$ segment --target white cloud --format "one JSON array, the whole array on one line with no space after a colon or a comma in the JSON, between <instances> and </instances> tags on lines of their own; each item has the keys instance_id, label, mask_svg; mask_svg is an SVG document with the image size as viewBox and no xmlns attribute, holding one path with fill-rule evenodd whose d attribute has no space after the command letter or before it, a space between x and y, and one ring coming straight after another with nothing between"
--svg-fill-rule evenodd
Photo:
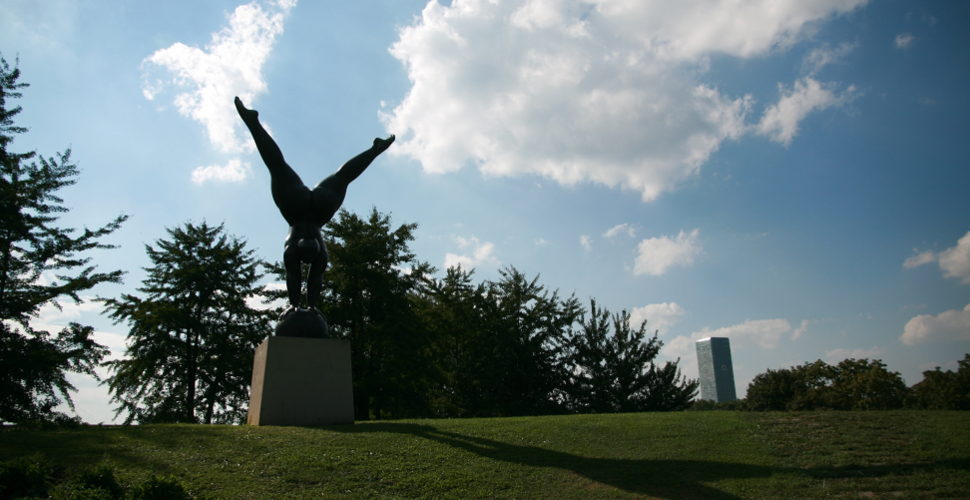
<instances>
[{"instance_id":1,"label":"white cloud","mask_svg":"<svg viewBox=\"0 0 970 500\"><path fill-rule=\"evenodd\" d=\"M937 255L931 251L922 251L906 259L903 263L903 267L909 269L917 267L937 261Z\"/></svg>"},{"instance_id":2,"label":"white cloud","mask_svg":"<svg viewBox=\"0 0 970 500\"><path fill-rule=\"evenodd\" d=\"M859 46L855 43L843 43L834 48L827 46L820 47L810 51L803 61L803 66L809 74L814 74L818 72L826 66L839 62Z\"/></svg>"},{"instance_id":3,"label":"white cloud","mask_svg":"<svg viewBox=\"0 0 970 500\"><path fill-rule=\"evenodd\" d=\"M825 355L826 359L833 363L837 363L847 359L878 359L885 353L885 349L878 347L873 347L869 349L854 349L838 348L828 351Z\"/></svg>"},{"instance_id":4,"label":"white cloud","mask_svg":"<svg viewBox=\"0 0 970 500\"><path fill-rule=\"evenodd\" d=\"M466 249L470 251L464 254L446 253L444 261L444 267L447 268L460 266L466 270L471 270L483 265L488 265L495 266L501 263L494 255L494 244L490 242L482 242L476 237L473 236L468 238L462 237L456 237L455 239L460 249Z\"/></svg>"},{"instance_id":5,"label":"white cloud","mask_svg":"<svg viewBox=\"0 0 970 500\"><path fill-rule=\"evenodd\" d=\"M261 296L251 296L246 299L246 304L251 308L258 310L268 310L283 306L287 304L287 299L283 298L273 300L266 304ZM271 282L266 284L262 287L264 291L277 291L286 290L286 282Z\"/></svg>"},{"instance_id":6,"label":"white cloud","mask_svg":"<svg viewBox=\"0 0 970 500\"><path fill-rule=\"evenodd\" d=\"M580 235L579 240L580 244L584 251L588 252L592 250L592 244L591 239L588 235L582 234L584 235Z\"/></svg>"},{"instance_id":7,"label":"white cloud","mask_svg":"<svg viewBox=\"0 0 970 500\"><path fill-rule=\"evenodd\" d=\"M621 234L625 234L631 238L635 236L635 228L628 223L622 223L612 227L603 233L603 236L607 238L613 238Z\"/></svg>"},{"instance_id":8,"label":"white cloud","mask_svg":"<svg viewBox=\"0 0 970 500\"><path fill-rule=\"evenodd\" d=\"M903 267L909 269L931 263L937 262L945 277L958 279L962 284L970 284L970 230L958 240L956 245L937 253L930 251L918 252L904 261Z\"/></svg>"},{"instance_id":9,"label":"white cloud","mask_svg":"<svg viewBox=\"0 0 970 500\"><path fill-rule=\"evenodd\" d=\"M101 303L97 302L95 297L91 296L81 296L81 301L76 303L71 299L66 299L48 303L44 305L39 309L37 317L32 322L33 326L43 329L58 331L66 326L70 322L80 320L82 314L89 312L97 312L101 310L103 306Z\"/></svg>"},{"instance_id":10,"label":"white cloud","mask_svg":"<svg viewBox=\"0 0 970 500\"><path fill-rule=\"evenodd\" d=\"M809 324L809 320L802 320L798 328L793 331L791 338L793 340L797 340L801 337L807 332Z\"/></svg>"},{"instance_id":11,"label":"white cloud","mask_svg":"<svg viewBox=\"0 0 970 500\"><path fill-rule=\"evenodd\" d=\"M692 340L697 340L708 337L728 337L733 341L752 342L765 349L772 349L777 346L782 334L792 331L792 325L785 319L767 319L765 320L751 320L735 325L720 328L712 330L705 328L691 335Z\"/></svg>"},{"instance_id":12,"label":"white cloud","mask_svg":"<svg viewBox=\"0 0 970 500\"><path fill-rule=\"evenodd\" d=\"M639 275L646 274L656 276L663 275L670 268L676 266L690 266L702 250L698 241L699 230L695 229L688 233L682 231L675 237L664 236L645 239L638 244L638 253L634 265L634 274Z\"/></svg>"},{"instance_id":13,"label":"white cloud","mask_svg":"<svg viewBox=\"0 0 970 500\"><path fill-rule=\"evenodd\" d=\"M675 302L650 304L640 307L633 308L630 312L630 323L632 327L637 328L641 325L643 321L648 321L647 326L649 331L660 330L661 333L665 333L669 327L679 322L685 313L683 308Z\"/></svg>"},{"instance_id":14,"label":"white cloud","mask_svg":"<svg viewBox=\"0 0 970 500\"><path fill-rule=\"evenodd\" d=\"M895 47L899 49L905 49L911 46L916 39L916 37L910 33L901 33L895 37L894 42Z\"/></svg>"},{"instance_id":15,"label":"white cloud","mask_svg":"<svg viewBox=\"0 0 970 500\"><path fill-rule=\"evenodd\" d=\"M904 344L909 345L933 341L943 341L958 340L963 341L970 340L970 303L961 310L948 310L934 316L928 314L915 316L908 321L904 328L901 340Z\"/></svg>"},{"instance_id":16,"label":"white cloud","mask_svg":"<svg viewBox=\"0 0 970 500\"><path fill-rule=\"evenodd\" d=\"M296 0L264 1L257 0L237 7L229 17L227 26L212 35L209 44L203 49L178 43L157 51L144 60L142 66L146 72L142 95L153 101L161 92L171 89L176 91L173 102L180 113L203 124L211 143L223 152L237 153L251 150L251 146L239 133L241 123L232 104L233 98L236 94L249 104L256 95L266 91L266 83L263 79L262 69L278 36L283 32L283 21Z\"/></svg>"},{"instance_id":17,"label":"white cloud","mask_svg":"<svg viewBox=\"0 0 970 500\"><path fill-rule=\"evenodd\" d=\"M51 303L46 304L39 309L38 314L30 323L32 328L53 333L59 332L65 328L72 322L77 322L81 324L87 324L84 315L100 313L103 309L103 304L97 301L95 296L81 296L81 301L76 303L71 299L64 299ZM127 335L118 333L99 331L95 330L92 335L94 340L108 347L110 351L106 360L112 360L121 358L126 348L125 343Z\"/></svg>"},{"instance_id":18,"label":"white cloud","mask_svg":"<svg viewBox=\"0 0 970 500\"><path fill-rule=\"evenodd\" d=\"M826 88L819 82L811 77L804 77L794 83L790 90L779 84L780 97L777 103L767 109L755 129L759 134L767 136L774 141L786 145L790 144L798 130L799 123L810 113L830 107L840 105L853 97L856 88L850 87L840 94Z\"/></svg>"},{"instance_id":19,"label":"white cloud","mask_svg":"<svg viewBox=\"0 0 970 500\"><path fill-rule=\"evenodd\" d=\"M221 182L240 182L246 179L251 171L251 168L248 162L243 162L238 159L231 159L224 165L213 165L196 167L192 173L192 182L196 184L203 184L210 181Z\"/></svg>"},{"instance_id":20,"label":"white cloud","mask_svg":"<svg viewBox=\"0 0 970 500\"><path fill-rule=\"evenodd\" d=\"M970 284L970 230L965 235L958 240L957 245L941 252L938 257L939 266L944 272L945 277L958 279L964 284Z\"/></svg>"},{"instance_id":21,"label":"white cloud","mask_svg":"<svg viewBox=\"0 0 970 500\"><path fill-rule=\"evenodd\" d=\"M431 0L413 24L402 29L390 52L405 65L412 87L403 101L390 112L380 114L388 131L398 134L399 140L392 152L417 159L428 173L450 172L474 163L484 174L502 176L536 174L567 184L590 182L635 190L648 202L693 175L723 141L738 138L752 130L745 122L753 100L747 96L728 96L699 79L712 55L751 58L782 50L811 33L819 21L862 5L865 0L714 2L538 0L515 2L466 0L446 6ZM789 123L788 142L795 130Z\"/></svg>"},{"instance_id":22,"label":"white cloud","mask_svg":"<svg viewBox=\"0 0 970 500\"><path fill-rule=\"evenodd\" d=\"M721 53L736 57L756 57L773 50L784 49L813 32L814 24L834 14L848 12L864 4L866 0L828 0L809 2L794 0L757 0L744 2L728 1L698 1L668 2L661 0L596 1L598 9L624 34L642 41L644 46L657 51L668 58L693 59L711 53Z\"/></svg>"}]
</instances>

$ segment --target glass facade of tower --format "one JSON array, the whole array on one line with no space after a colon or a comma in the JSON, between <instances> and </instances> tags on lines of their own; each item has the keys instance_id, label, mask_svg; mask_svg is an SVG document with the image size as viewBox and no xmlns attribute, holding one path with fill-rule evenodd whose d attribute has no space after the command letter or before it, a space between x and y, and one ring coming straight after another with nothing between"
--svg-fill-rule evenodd
<instances>
[{"instance_id":1,"label":"glass facade of tower","mask_svg":"<svg viewBox=\"0 0 970 500\"><path fill-rule=\"evenodd\" d=\"M700 399L722 402L737 400L734 380L729 339L725 337L710 337L696 341L696 346L700 383Z\"/></svg>"}]
</instances>

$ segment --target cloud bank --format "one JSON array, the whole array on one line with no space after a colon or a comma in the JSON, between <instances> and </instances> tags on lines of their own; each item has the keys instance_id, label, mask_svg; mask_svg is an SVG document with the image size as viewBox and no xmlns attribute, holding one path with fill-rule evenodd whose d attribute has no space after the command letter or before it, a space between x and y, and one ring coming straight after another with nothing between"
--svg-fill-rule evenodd
<instances>
[{"instance_id":1,"label":"cloud bank","mask_svg":"<svg viewBox=\"0 0 970 500\"><path fill-rule=\"evenodd\" d=\"M797 123L809 113L839 104L838 92L808 77L783 88L781 99L757 125L748 124L753 102L749 96L730 96L701 81L711 55L751 58L785 50L812 33L819 22L862 5L866 0L782 1L687 1L635 0L618 1L536 0L521 2L491 2L484 0L461 0L445 6L431 0L413 24L404 28L390 52L405 65L412 87L403 101L391 113L381 114L387 129L400 135L394 152L419 160L426 172L451 172L473 163L486 175L539 175L566 184L589 182L635 190L648 202L693 175L722 143L755 131L787 145L798 130Z\"/></svg>"}]
</instances>

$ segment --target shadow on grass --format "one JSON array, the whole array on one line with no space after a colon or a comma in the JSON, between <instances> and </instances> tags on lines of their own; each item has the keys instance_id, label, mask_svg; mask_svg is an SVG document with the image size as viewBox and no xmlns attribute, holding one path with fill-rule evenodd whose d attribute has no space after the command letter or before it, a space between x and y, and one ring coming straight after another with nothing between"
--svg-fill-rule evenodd
<instances>
[{"instance_id":1,"label":"shadow on grass","mask_svg":"<svg viewBox=\"0 0 970 500\"><path fill-rule=\"evenodd\" d=\"M374 423L374 424L328 427L328 430L345 433L400 433L435 441L491 459L533 467L561 469L571 471L590 480L632 493L672 498L736 499L740 497L704 484L726 479L767 478L777 474L800 475L815 479L830 478L878 477L899 474L911 474L921 470L944 468L970 470L970 459L956 460L919 464L908 464L806 468L793 468L697 460L668 460L593 458L538 447L518 445L440 430L432 426L402 423Z\"/></svg>"},{"instance_id":2,"label":"shadow on grass","mask_svg":"<svg viewBox=\"0 0 970 500\"><path fill-rule=\"evenodd\" d=\"M74 429L32 430L6 429L0 432L0 460L39 453L62 465L71 466L91 465L104 462L112 462L123 464L128 468L147 470L154 474L175 474L181 472L170 461L156 453L144 453L146 447L167 452L175 452L186 447L186 443L197 443L211 439L224 439L224 434L203 426L149 425L145 426L88 426Z\"/></svg>"},{"instance_id":3,"label":"shadow on grass","mask_svg":"<svg viewBox=\"0 0 970 500\"><path fill-rule=\"evenodd\" d=\"M563 452L536 447L511 444L484 438L469 436L437 429L433 426L412 424L378 423L374 424L332 427L327 430L350 433L369 433L378 432L406 434L431 440L458 448L490 459L534 467L568 470L593 481L633 493L672 498L736 499L741 497L702 484L728 478L744 478L767 477L786 470L778 468L744 464L687 460L646 460L585 457Z\"/></svg>"}]
</instances>

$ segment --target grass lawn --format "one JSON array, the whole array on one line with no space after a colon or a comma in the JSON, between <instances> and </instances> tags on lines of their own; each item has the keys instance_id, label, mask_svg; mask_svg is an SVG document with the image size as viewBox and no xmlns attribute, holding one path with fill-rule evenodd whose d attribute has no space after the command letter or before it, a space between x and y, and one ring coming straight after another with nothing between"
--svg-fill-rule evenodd
<instances>
[{"instance_id":1,"label":"grass lawn","mask_svg":"<svg viewBox=\"0 0 970 500\"><path fill-rule=\"evenodd\" d=\"M970 412L862 412L746 413L718 411L482 419L363 422L354 425L317 428L182 425L113 426L43 431L0 429L0 460L40 452L59 464L69 466L104 463L114 468L121 482L140 482L153 473L177 476L192 494L213 498L321 498L414 497L457 498L503 497L526 498L822 498L970 498Z\"/></svg>"}]
</instances>

